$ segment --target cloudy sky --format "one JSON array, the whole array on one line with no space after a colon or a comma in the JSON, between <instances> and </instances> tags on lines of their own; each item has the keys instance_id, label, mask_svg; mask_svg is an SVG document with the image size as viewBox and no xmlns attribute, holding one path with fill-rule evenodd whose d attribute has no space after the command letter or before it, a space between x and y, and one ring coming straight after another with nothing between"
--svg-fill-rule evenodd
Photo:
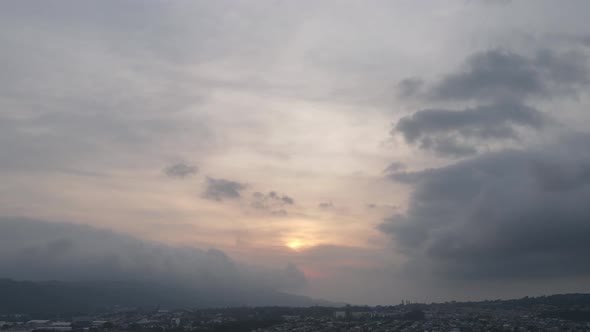
<instances>
[{"instance_id":1,"label":"cloudy sky","mask_svg":"<svg viewBox=\"0 0 590 332\"><path fill-rule=\"evenodd\" d=\"M192 277L187 264L197 270L229 264L244 271L246 285L263 283L273 288L336 301L370 304L507 297L590 290L590 265L585 254L590 250L590 102L590 26L587 22L590 2L583 0L327 1L40 1L13 0L0 3L0 230L4 240L1 273L6 276L24 279L45 274L50 278L60 278L48 263L34 268L11 263L40 250L44 262L61 262L70 251L78 252L70 267L88 279L88 261L101 261L114 251L128 253L124 261L184 257L171 266L179 279ZM72 249L74 239L85 238L90 244L81 251ZM146 242L152 249L136 254Z\"/></svg>"}]
</instances>

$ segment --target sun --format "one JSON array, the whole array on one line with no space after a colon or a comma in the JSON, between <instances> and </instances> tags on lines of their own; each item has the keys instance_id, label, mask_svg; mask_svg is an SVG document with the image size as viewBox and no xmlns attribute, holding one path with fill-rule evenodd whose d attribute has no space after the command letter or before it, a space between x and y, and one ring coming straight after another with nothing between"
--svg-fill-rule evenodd
<instances>
[{"instance_id":1,"label":"sun","mask_svg":"<svg viewBox=\"0 0 590 332\"><path fill-rule=\"evenodd\" d=\"M293 240L289 240L286 244L286 246L293 250L297 250L300 249L306 245L305 242L299 239L291 239Z\"/></svg>"}]
</instances>

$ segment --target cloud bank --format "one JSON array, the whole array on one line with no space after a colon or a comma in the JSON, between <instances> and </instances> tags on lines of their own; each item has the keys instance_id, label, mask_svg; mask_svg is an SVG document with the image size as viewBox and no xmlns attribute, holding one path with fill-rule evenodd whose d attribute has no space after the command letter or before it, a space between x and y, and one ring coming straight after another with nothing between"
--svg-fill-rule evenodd
<instances>
[{"instance_id":1,"label":"cloud bank","mask_svg":"<svg viewBox=\"0 0 590 332\"><path fill-rule=\"evenodd\" d=\"M246 289L295 290L306 284L305 275L294 265L285 263L285 269L277 270L237 263L220 250L212 249L206 251L189 247L177 247L140 240L136 238L84 225L45 222L31 219L1 217L0 222L0 264L2 277L23 280L69 280L148 281L201 289Z\"/></svg>"},{"instance_id":2,"label":"cloud bank","mask_svg":"<svg viewBox=\"0 0 590 332\"><path fill-rule=\"evenodd\" d=\"M590 213L585 204L590 198L590 154L587 148L590 143L590 135L580 134L562 138L553 145L517 150L509 150L483 155L442 167L416 172L403 172L392 175L392 179L411 185L413 192L406 213L393 216L380 225L380 229L393 237L398 249L410 258L410 266L450 279L533 279L590 276L590 267L586 255L590 247L587 239L590 235Z\"/></svg>"}]
</instances>

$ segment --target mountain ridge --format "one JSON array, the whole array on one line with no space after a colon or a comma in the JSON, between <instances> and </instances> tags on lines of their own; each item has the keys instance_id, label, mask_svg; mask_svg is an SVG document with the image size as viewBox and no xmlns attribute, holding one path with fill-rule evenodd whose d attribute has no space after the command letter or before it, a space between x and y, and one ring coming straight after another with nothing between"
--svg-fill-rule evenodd
<instances>
[{"instance_id":1,"label":"mountain ridge","mask_svg":"<svg viewBox=\"0 0 590 332\"><path fill-rule=\"evenodd\" d=\"M325 306L338 304L322 300L265 289L249 289L193 288L141 281L31 281L0 278L0 314L22 313L26 314L35 313L85 312L99 311L117 306L145 308L165 307L171 309L228 307L239 306L288 306L299 307L319 305Z\"/></svg>"}]
</instances>

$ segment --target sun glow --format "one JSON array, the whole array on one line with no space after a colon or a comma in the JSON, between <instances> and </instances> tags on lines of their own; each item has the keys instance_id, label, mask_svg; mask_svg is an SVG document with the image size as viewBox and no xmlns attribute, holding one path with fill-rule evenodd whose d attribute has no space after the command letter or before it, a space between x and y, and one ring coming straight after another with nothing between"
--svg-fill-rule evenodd
<instances>
[{"instance_id":1,"label":"sun glow","mask_svg":"<svg viewBox=\"0 0 590 332\"><path fill-rule=\"evenodd\" d=\"M304 247L306 244L305 242L299 239L291 239L293 240L289 240L286 244L286 246L293 250L298 250Z\"/></svg>"}]
</instances>

